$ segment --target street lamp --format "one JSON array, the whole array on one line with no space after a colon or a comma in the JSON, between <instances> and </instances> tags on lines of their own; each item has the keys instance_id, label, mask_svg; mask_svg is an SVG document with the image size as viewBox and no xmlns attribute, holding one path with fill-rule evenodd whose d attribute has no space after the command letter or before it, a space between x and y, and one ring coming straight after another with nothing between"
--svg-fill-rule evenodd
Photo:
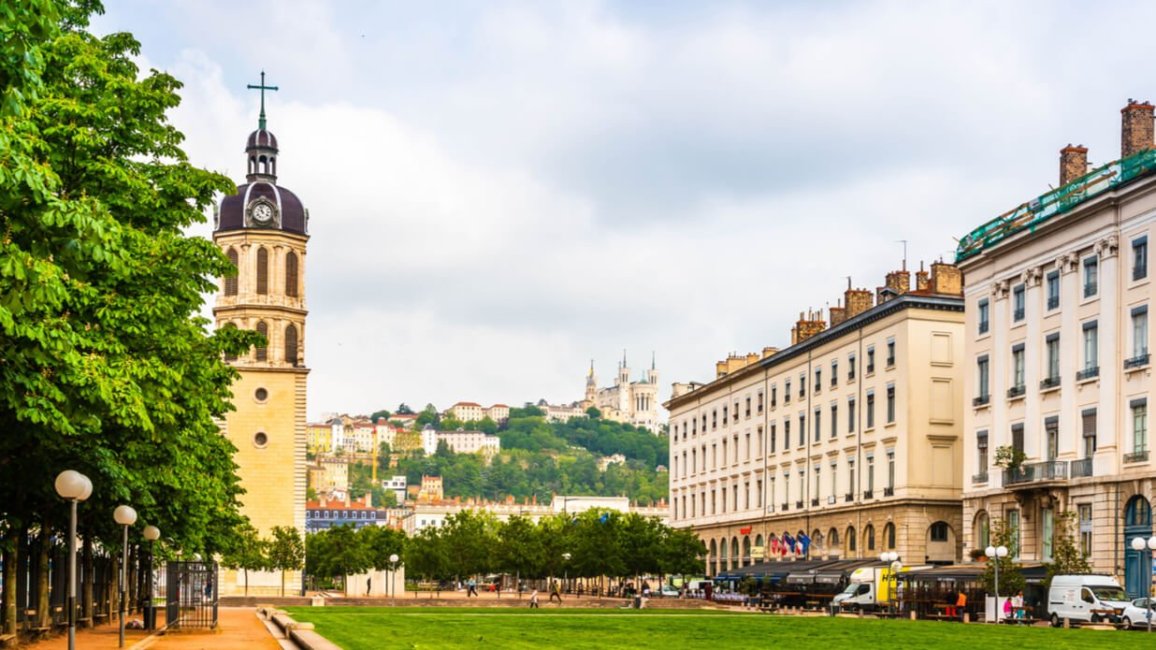
<instances>
[{"instance_id":1,"label":"street lamp","mask_svg":"<svg viewBox=\"0 0 1156 650\"><path fill-rule=\"evenodd\" d=\"M389 556L390 566L390 580L391 606L396 595L396 565L399 559L399 557L395 552Z\"/></svg>"},{"instance_id":2,"label":"street lamp","mask_svg":"<svg viewBox=\"0 0 1156 650\"><path fill-rule=\"evenodd\" d=\"M150 542L149 546L146 581L146 597L144 603L144 617L145 629L151 630L155 629L155 615L153 597L153 543L160 538L160 531L156 526L150 525L143 528L143 535L146 540Z\"/></svg>"},{"instance_id":3,"label":"street lamp","mask_svg":"<svg viewBox=\"0 0 1156 650\"><path fill-rule=\"evenodd\" d=\"M77 579L76 563L77 527L77 503L85 500L91 495L93 486L91 480L84 475L74 470L65 470L58 475L55 480L55 489L59 496L70 502L69 554L68 591L68 650L75 650L76 583Z\"/></svg>"},{"instance_id":4,"label":"street lamp","mask_svg":"<svg viewBox=\"0 0 1156 650\"><path fill-rule=\"evenodd\" d=\"M1131 548L1139 553L1149 549L1149 560L1146 564L1149 568L1151 565L1151 552L1156 551L1156 536L1152 536L1146 540L1141 537L1136 537L1131 540ZM1147 626L1147 631L1151 634L1152 628L1152 619L1153 601L1151 587L1151 575L1145 585L1148 587L1146 612Z\"/></svg>"},{"instance_id":5,"label":"street lamp","mask_svg":"<svg viewBox=\"0 0 1156 650\"><path fill-rule=\"evenodd\" d=\"M136 522L137 512L129 505L120 505L114 511L114 519L116 523L123 526L122 564L119 585L119 647L124 647L126 607L125 598L125 591L127 579L128 545L128 528Z\"/></svg>"},{"instance_id":6,"label":"street lamp","mask_svg":"<svg viewBox=\"0 0 1156 650\"><path fill-rule=\"evenodd\" d=\"M898 604L897 599L898 573L902 567L902 563L899 560L899 554L895 551L885 551L879 555L880 561L888 564L890 569L890 580L893 585L889 595L892 603L892 607L893 611L897 611Z\"/></svg>"},{"instance_id":7,"label":"street lamp","mask_svg":"<svg viewBox=\"0 0 1156 650\"><path fill-rule=\"evenodd\" d=\"M985 555L994 560L994 580L995 602L995 621L998 623L1001 617L1002 611L999 598L999 560L1008 556L1009 551L1006 546L1001 545L999 546L988 546L985 550Z\"/></svg>"},{"instance_id":8,"label":"street lamp","mask_svg":"<svg viewBox=\"0 0 1156 650\"><path fill-rule=\"evenodd\" d=\"M570 552L563 552L562 557L564 564L564 578L562 591L565 592L567 587L568 577L568 563L572 556Z\"/></svg>"}]
</instances>

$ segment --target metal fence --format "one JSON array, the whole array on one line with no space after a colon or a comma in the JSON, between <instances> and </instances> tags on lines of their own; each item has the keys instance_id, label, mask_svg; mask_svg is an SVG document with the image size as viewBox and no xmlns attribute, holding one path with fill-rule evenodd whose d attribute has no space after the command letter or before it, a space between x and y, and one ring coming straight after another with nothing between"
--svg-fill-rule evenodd
<instances>
[{"instance_id":1,"label":"metal fence","mask_svg":"<svg viewBox=\"0 0 1156 650\"><path fill-rule=\"evenodd\" d=\"M218 622L218 568L215 562L169 562L166 566L166 622L169 628L180 629L215 629Z\"/></svg>"}]
</instances>

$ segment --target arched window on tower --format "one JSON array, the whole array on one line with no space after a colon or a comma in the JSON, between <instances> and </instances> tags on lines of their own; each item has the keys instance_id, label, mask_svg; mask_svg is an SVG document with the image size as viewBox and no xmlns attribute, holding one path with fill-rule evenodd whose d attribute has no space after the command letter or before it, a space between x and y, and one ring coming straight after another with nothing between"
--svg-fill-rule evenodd
<instances>
[{"instance_id":1,"label":"arched window on tower","mask_svg":"<svg viewBox=\"0 0 1156 650\"><path fill-rule=\"evenodd\" d=\"M257 249L257 264L256 275L257 285L256 290L258 295L266 295L268 292L268 251L262 247Z\"/></svg>"},{"instance_id":2,"label":"arched window on tower","mask_svg":"<svg viewBox=\"0 0 1156 650\"><path fill-rule=\"evenodd\" d=\"M295 324L290 324L286 327L285 334L285 352L284 357L286 362L293 366L298 366L298 333Z\"/></svg>"},{"instance_id":3,"label":"arched window on tower","mask_svg":"<svg viewBox=\"0 0 1156 650\"><path fill-rule=\"evenodd\" d=\"M229 247L227 254L228 259L234 270L232 274L226 277L224 283L224 292L226 296L236 296L238 292L238 279L237 270L239 267L239 260L237 251L233 248Z\"/></svg>"},{"instance_id":4,"label":"arched window on tower","mask_svg":"<svg viewBox=\"0 0 1156 650\"><path fill-rule=\"evenodd\" d=\"M285 288L285 295L291 297L298 297L298 259L295 252L289 251L286 257Z\"/></svg>"},{"instance_id":5,"label":"arched window on tower","mask_svg":"<svg viewBox=\"0 0 1156 650\"><path fill-rule=\"evenodd\" d=\"M266 156L263 155L258 158L259 166L259 172L263 174L268 173L268 160Z\"/></svg>"},{"instance_id":6,"label":"arched window on tower","mask_svg":"<svg viewBox=\"0 0 1156 650\"><path fill-rule=\"evenodd\" d=\"M268 341L268 325L263 321L259 321L256 327L256 331L263 337L265 338L265 342L256 347L256 361L261 362L267 361Z\"/></svg>"}]
</instances>

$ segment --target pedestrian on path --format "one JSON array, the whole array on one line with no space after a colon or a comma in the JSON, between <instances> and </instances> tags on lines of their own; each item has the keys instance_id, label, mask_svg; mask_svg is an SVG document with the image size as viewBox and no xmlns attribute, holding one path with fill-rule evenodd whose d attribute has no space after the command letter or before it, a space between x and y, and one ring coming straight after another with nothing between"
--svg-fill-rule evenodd
<instances>
[{"instance_id":1,"label":"pedestrian on path","mask_svg":"<svg viewBox=\"0 0 1156 650\"><path fill-rule=\"evenodd\" d=\"M553 602L556 598L559 605L561 605L562 601L559 590L558 582L553 580L551 587L550 602Z\"/></svg>"},{"instance_id":2,"label":"pedestrian on path","mask_svg":"<svg viewBox=\"0 0 1156 650\"><path fill-rule=\"evenodd\" d=\"M476 582L474 578L470 578L467 584L468 588L467 594L467 598L471 596L478 597L478 593L476 587Z\"/></svg>"},{"instance_id":3,"label":"pedestrian on path","mask_svg":"<svg viewBox=\"0 0 1156 650\"><path fill-rule=\"evenodd\" d=\"M538 593L537 589L534 589L531 594L530 599L530 608L540 608L539 602Z\"/></svg>"}]
</instances>

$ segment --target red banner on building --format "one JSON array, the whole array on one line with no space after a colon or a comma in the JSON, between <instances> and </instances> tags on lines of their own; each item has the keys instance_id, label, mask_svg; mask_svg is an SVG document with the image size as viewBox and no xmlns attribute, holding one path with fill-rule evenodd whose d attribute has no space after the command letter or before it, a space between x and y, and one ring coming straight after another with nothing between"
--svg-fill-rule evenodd
<instances>
[{"instance_id":1,"label":"red banner on building","mask_svg":"<svg viewBox=\"0 0 1156 650\"><path fill-rule=\"evenodd\" d=\"M747 535L745 534L750 534L752 531L752 527L749 526L747 527L740 528L740 534Z\"/></svg>"}]
</instances>

